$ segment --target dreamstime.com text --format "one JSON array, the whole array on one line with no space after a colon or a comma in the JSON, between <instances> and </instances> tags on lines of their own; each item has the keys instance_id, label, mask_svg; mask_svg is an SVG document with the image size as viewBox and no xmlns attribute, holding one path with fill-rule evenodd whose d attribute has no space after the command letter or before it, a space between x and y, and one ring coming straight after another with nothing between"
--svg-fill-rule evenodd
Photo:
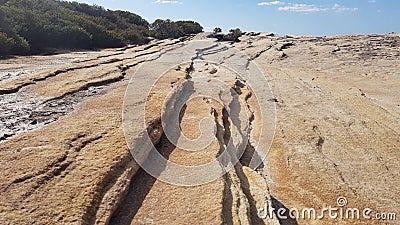
<instances>
[{"instance_id":1,"label":"dreamstime.com text","mask_svg":"<svg viewBox=\"0 0 400 225\"><path fill-rule=\"evenodd\" d=\"M346 197L339 197L337 200L337 206L334 207L330 206L317 210L313 208L305 208L301 209L293 208L289 209L285 208L277 208L269 207L267 203L263 208L259 208L257 213L259 218L264 219L270 218L271 219L275 216L280 220L296 220L300 219L309 220L320 220L324 219L341 220L369 220L392 221L396 221L396 213L380 212L376 212L370 208L366 208L362 209L346 207L348 203Z\"/></svg>"}]
</instances>

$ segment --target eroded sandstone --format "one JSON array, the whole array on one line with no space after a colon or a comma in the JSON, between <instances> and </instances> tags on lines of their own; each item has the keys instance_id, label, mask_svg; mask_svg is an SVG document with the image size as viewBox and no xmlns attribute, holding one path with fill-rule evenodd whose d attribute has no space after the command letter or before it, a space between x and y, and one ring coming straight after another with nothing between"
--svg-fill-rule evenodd
<instances>
[{"instance_id":1,"label":"eroded sandstone","mask_svg":"<svg viewBox=\"0 0 400 225\"><path fill-rule=\"evenodd\" d=\"M210 118L217 128L213 142L205 151L191 154L172 145L162 133L159 118L164 98L174 87L204 74L223 78L238 94L247 107L253 139L248 141L245 153L238 163L224 176L208 184L194 187L179 187L159 181L142 170L132 158L124 137L121 112L126 88L130 79L138 68L148 60L157 60L163 53L184 47L181 41L159 41L148 45L83 53L69 53L57 56L19 57L1 61L0 100L1 104L0 191L0 224L7 224L163 224L187 224L192 222L203 224L332 224L332 220L292 220L262 219L257 216L257 209L264 206L294 208L336 206L336 199L341 196L347 197L349 207L370 208L375 211L399 213L399 149L400 118L399 36L395 34L385 35L322 37L279 37L262 33L243 37L241 42L232 45L249 56L248 62L256 62L270 84L275 97L267 100L277 105L277 123L275 137L267 157L259 167L253 168L249 160L254 154L254 144L263 126L256 98L241 80L221 66L196 62L205 51L194 51L180 68L172 68L155 87L149 98L139 104L148 104L147 124L150 131L156 131L151 139L160 152L175 162L188 165L195 165L210 161L220 154L226 143L232 118L227 117L222 106L206 98L197 98L188 102L180 124L184 135L193 139L200 135L197 124L204 117ZM358 220L341 220L341 224L381 224L377 221ZM234 58L227 48L216 48L226 62ZM237 65L249 70L250 64Z\"/></svg>"}]
</instances>

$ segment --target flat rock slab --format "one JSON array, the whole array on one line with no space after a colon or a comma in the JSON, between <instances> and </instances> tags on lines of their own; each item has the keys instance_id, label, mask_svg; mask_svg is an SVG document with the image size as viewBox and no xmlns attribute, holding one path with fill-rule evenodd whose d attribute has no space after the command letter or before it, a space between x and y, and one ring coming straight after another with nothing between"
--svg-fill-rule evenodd
<instances>
[{"instance_id":1,"label":"flat rock slab","mask_svg":"<svg viewBox=\"0 0 400 225\"><path fill-rule=\"evenodd\" d=\"M314 208L318 210L329 205L336 207L338 197L346 197L349 207L370 208L375 212L395 213L399 216L400 174L399 136L400 132L399 52L400 38L397 34L326 37L280 37L262 34L242 37L240 43L220 44L203 36L195 38L202 41L181 42L176 40L157 41L145 46L132 46L122 49L109 49L97 52L71 53L56 56L20 57L0 61L0 171L0 224L7 224L223 224L331 224L335 222L343 224L382 224L376 220L283 220L258 218L257 212L261 207L287 208ZM154 163L147 146L134 146L142 141L142 135L126 139L125 119L122 113L126 109L123 105L132 76L146 63L159 66L149 68L147 77L143 74L137 93L143 92L144 98L138 98L129 106L141 113L146 109L141 126L135 126L139 132L148 132L151 142L159 153L178 165L193 166L211 162L225 149L229 149L227 139L232 138L236 146L243 146L245 151L242 157L228 151L226 162L236 161L227 173L208 183L191 187L181 187L158 180L141 169L130 153L133 148L143 153L143 162ZM169 94L190 81L216 78L228 87L217 99L241 102L246 108L241 112L233 110L227 117L226 107L211 98L196 97L187 102L179 120L180 129L185 138L213 137L203 151L190 152L167 139L160 118L166 109L163 105ZM263 110L276 105L276 131L273 139L258 138L263 134L273 134L275 127L263 120ZM267 153L267 158L258 166L259 159L252 161L256 147L262 153ZM182 92L192 96L206 92L208 87L193 86L194 92ZM273 95L263 82L249 82L260 75L267 80ZM251 129L248 144L242 136L246 126ZM160 179L170 176L166 168L158 175ZM215 167L218 174L226 168L227 163ZM206 130L201 124L205 117L208 125ZM229 89L234 89L238 96L233 98ZM162 78L155 83L152 79L162 74ZM254 95L259 90L268 90L263 93ZM398 221L383 221L393 225ZM148 80L153 87L147 88Z\"/></svg>"}]
</instances>

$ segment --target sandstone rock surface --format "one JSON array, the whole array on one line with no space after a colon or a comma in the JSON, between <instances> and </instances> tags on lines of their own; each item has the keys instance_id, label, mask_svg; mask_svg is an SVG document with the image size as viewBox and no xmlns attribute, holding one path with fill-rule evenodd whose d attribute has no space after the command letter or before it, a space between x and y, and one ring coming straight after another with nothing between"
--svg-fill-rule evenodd
<instances>
[{"instance_id":1,"label":"sandstone rock surface","mask_svg":"<svg viewBox=\"0 0 400 225\"><path fill-rule=\"evenodd\" d=\"M184 41L172 40L156 41L144 46L131 46L121 49L108 49L96 52L78 52L50 56L18 57L0 61L0 171L0 224L278 224L396 224L397 221L308 219L290 220L259 218L257 210L266 206L277 208L314 208L318 210L330 205L336 207L338 197L347 197L347 207L370 208L375 212L396 213L399 217L400 199L400 100L400 36L396 34L384 35L323 37L280 37L262 33L242 37L240 43L221 45L203 35ZM130 153L123 131L123 104L129 81L144 63L158 63L166 54L175 52L183 64L170 68L154 86L146 99L137 99L138 107L146 106L146 125L152 141L160 153L171 161L188 166L200 165L215 160L228 145L226 140L229 136L245 145L244 153L227 173L210 183L189 187L180 187L160 181L146 173L135 161ZM247 106L244 112L252 119L245 125L251 127L249 142L234 133L235 118L227 116L225 107L213 99L197 97L190 100L181 112L180 126L185 137L195 139L202 135L198 125L204 117L213 122L212 139L207 148L199 152L188 152L176 146L164 135L160 120L165 99L171 91L200 77L217 78L236 91L239 100ZM271 148L261 166L255 167L251 161L256 143L268 142L257 137L266 125L260 119L262 115L257 100L276 105L276 131ZM252 71L255 62L270 85L274 96L255 96L253 90L231 70L222 65L240 59L234 68L238 71ZM215 63L204 63L200 57L211 57ZM232 49L248 55L245 60ZM189 44L198 40L208 44ZM236 154L229 154L230 160L235 160ZM205 45L210 48L200 52Z\"/></svg>"}]
</instances>

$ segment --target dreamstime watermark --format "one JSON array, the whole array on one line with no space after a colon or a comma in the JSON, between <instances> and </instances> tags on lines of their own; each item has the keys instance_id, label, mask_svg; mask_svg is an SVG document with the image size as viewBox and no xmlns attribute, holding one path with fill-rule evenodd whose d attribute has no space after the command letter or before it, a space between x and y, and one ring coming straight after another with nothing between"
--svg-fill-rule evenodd
<instances>
[{"instance_id":1,"label":"dreamstime watermark","mask_svg":"<svg viewBox=\"0 0 400 225\"><path fill-rule=\"evenodd\" d=\"M123 127L126 141L133 157L143 170L157 179L170 184L181 186L191 186L200 185L211 182L221 177L235 165L244 153L249 142L255 147L255 153L249 163L251 168L257 168L264 160L270 148L275 133L276 111L273 94L265 76L255 63L241 51L223 43L218 43L208 40L202 41L192 41L183 43L177 48L162 52L153 58L149 59L138 68L129 83L125 95L123 109ZM174 147L190 152L203 151L216 137L217 123L209 117L203 118L198 125L202 135L194 140L187 139L183 134L180 125L180 114L188 101L196 98L208 99L220 105L228 115L230 120L230 135L229 140L224 140L223 150L214 161L205 164L193 166L180 165L165 158L155 147L155 140L163 134ZM168 72L181 70L175 68L186 68L186 76L180 77L180 81L173 85L165 97L163 105L159 106L161 113L158 122L146 121L147 117L158 118L154 115L149 115L146 105L149 100L157 90L157 83L167 76ZM250 90L256 103L258 131L252 137L251 117L248 113L248 105L233 84L235 80ZM207 71L200 72L196 65L207 65L214 68ZM232 75L233 79L227 80L227 74L212 72L216 68Z\"/></svg>"},{"instance_id":2,"label":"dreamstime watermark","mask_svg":"<svg viewBox=\"0 0 400 225\"><path fill-rule=\"evenodd\" d=\"M280 220L296 220L300 219L307 220L320 220L324 219L339 220L373 220L388 221L392 221L396 220L396 213L380 212L375 212L370 208L363 208L363 209L348 207L348 200L344 197L339 197L336 202L336 206L331 206L325 207L319 210L312 208L301 208L303 209L293 208L289 209L285 208L274 208L266 204L263 208L259 208L257 212L259 218L264 219L271 219L275 216Z\"/></svg>"}]
</instances>

